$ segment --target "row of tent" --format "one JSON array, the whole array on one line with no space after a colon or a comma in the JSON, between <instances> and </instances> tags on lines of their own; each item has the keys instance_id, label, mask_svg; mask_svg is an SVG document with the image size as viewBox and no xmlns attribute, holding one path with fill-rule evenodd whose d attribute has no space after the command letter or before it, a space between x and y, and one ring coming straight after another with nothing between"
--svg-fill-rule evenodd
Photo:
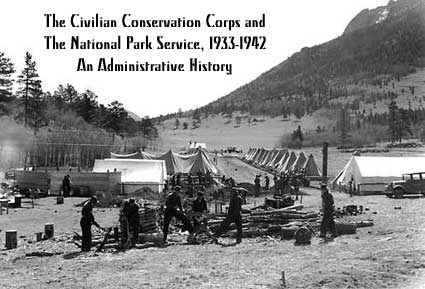
<instances>
[{"instance_id":1,"label":"row of tent","mask_svg":"<svg viewBox=\"0 0 425 289\"><path fill-rule=\"evenodd\" d=\"M167 174L185 173L186 174L196 174L200 171L204 174L208 172L214 175L218 175L219 171L218 169L205 150L199 149L195 153L186 155L176 153L170 150L167 152L159 156L141 151L135 153L123 155L124 154L116 154L111 152L111 159L134 159L157 160L161 160L165 161L165 163Z\"/></svg>"},{"instance_id":2,"label":"row of tent","mask_svg":"<svg viewBox=\"0 0 425 289\"><path fill-rule=\"evenodd\" d=\"M321 177L321 172L316 163L312 154L307 158L303 152L301 152L297 155L294 151L290 152L286 149L276 149L254 148L250 148L248 152L244 155L242 159L251 164L255 166L266 170L275 172L280 173L287 173L293 171L300 170L304 170L306 177Z\"/></svg>"}]
</instances>

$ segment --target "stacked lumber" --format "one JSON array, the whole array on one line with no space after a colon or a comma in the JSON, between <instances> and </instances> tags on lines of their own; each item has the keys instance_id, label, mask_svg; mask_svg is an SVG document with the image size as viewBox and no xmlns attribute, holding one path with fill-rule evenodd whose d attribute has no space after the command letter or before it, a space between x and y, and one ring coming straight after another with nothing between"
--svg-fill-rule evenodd
<instances>
[{"instance_id":1,"label":"stacked lumber","mask_svg":"<svg viewBox=\"0 0 425 289\"><path fill-rule=\"evenodd\" d=\"M139 211L140 219L140 233L156 233L158 230L158 215L155 209L154 208L146 207L141 207Z\"/></svg>"}]
</instances>

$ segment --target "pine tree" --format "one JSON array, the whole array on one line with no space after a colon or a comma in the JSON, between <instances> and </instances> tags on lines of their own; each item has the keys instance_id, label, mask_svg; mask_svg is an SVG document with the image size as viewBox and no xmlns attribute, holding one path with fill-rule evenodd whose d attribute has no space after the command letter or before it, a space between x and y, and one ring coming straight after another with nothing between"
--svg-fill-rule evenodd
<instances>
[{"instance_id":1,"label":"pine tree","mask_svg":"<svg viewBox=\"0 0 425 289\"><path fill-rule=\"evenodd\" d=\"M388 114L388 122L391 141L393 144L397 139L398 134L400 119L399 114L399 110L395 101L394 100L390 102Z\"/></svg>"},{"instance_id":2,"label":"pine tree","mask_svg":"<svg viewBox=\"0 0 425 289\"><path fill-rule=\"evenodd\" d=\"M339 137L340 139L340 143L342 147L346 147L350 139L348 132L350 128L350 121L349 117L345 108L342 108L339 113L339 117L338 126L340 133Z\"/></svg>"},{"instance_id":3,"label":"pine tree","mask_svg":"<svg viewBox=\"0 0 425 289\"><path fill-rule=\"evenodd\" d=\"M27 126L30 120L33 119L33 126L38 127L40 118L44 107L42 103L43 103L43 94L41 85L41 81L38 74L36 67L36 62L32 60L32 56L28 51L25 56L25 66L22 72L18 77L18 82L21 86L18 93L23 100L24 106L24 125Z\"/></svg>"},{"instance_id":4,"label":"pine tree","mask_svg":"<svg viewBox=\"0 0 425 289\"><path fill-rule=\"evenodd\" d=\"M15 72L13 64L11 63L9 58L5 57L4 53L0 52L0 102L8 102L12 94L12 88L13 80L11 79L11 75Z\"/></svg>"}]
</instances>

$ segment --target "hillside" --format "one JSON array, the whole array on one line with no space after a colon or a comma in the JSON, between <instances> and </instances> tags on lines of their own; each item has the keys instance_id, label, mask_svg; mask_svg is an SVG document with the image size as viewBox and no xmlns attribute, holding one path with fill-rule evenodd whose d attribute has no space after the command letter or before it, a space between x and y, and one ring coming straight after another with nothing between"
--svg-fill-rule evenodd
<instances>
[{"instance_id":1,"label":"hillside","mask_svg":"<svg viewBox=\"0 0 425 289\"><path fill-rule=\"evenodd\" d=\"M383 76L392 77L396 79L416 71L417 67L425 67L425 0L400 0L391 2L385 7L380 7L372 11L363 11L351 21L343 35L326 43L309 48L304 48L253 81L241 87L203 108L210 111L219 112L225 109L234 109L256 113L262 110L271 115L279 113L283 106L290 107L292 102L302 106L305 111L309 108L315 110L326 105L327 101L339 96L338 89L343 88L347 85L361 82L374 83Z\"/></svg>"},{"instance_id":2,"label":"hillside","mask_svg":"<svg viewBox=\"0 0 425 289\"><path fill-rule=\"evenodd\" d=\"M195 138L210 140L219 147L234 144L245 148L256 145L273 146L280 145L282 135L289 136L298 125L306 132L313 134L318 126L324 126L333 131L329 135L321 135L334 143L338 137L340 112L343 108L348 115L347 126L349 130L356 126L360 143L364 133L365 144L388 140L385 135L388 129L388 107L391 101L395 101L400 110L399 115L405 115L403 122L413 123L412 137L423 138L424 111L425 91L425 0L391 0L388 5L369 10L363 10L348 24L342 36L325 43L309 48L304 48L253 81L207 105L189 112L169 115L160 121L165 120L165 125L158 126L163 142L179 145ZM183 118L180 122L188 122L190 127L194 119L203 119L195 129L183 130L175 130L174 126L175 118ZM246 123L235 124L237 114L250 119L255 118L265 120L254 125ZM283 118L291 121L282 122Z\"/></svg>"}]
</instances>

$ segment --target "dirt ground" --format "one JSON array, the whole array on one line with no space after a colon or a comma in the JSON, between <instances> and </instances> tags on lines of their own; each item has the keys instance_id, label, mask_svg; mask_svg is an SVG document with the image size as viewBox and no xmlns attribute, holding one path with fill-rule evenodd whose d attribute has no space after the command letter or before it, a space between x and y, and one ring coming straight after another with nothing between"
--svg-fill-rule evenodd
<instances>
[{"instance_id":1,"label":"dirt ground","mask_svg":"<svg viewBox=\"0 0 425 289\"><path fill-rule=\"evenodd\" d=\"M356 196L351 198L347 195L335 192L334 196L337 208L351 203L369 208L366 214L346 218L358 221L372 219L375 223L374 227L360 228L355 235L343 235L333 239L321 239L314 235L311 246L295 246L293 241L285 241L278 238L264 237L243 240L242 244L234 245L234 239L221 238L222 245L209 244L203 245L188 245L176 236L169 237L175 244L162 248L153 247L145 248L141 245L134 249L123 252L93 253L81 253L74 244L64 241L53 242L47 241L31 244L23 238L19 239L18 250L0 250L0 288L281 288L280 280L284 271L287 288L425 288L425 198L391 199L381 196ZM54 222L56 235L79 231L80 208L72 206L84 199L65 199L64 205L56 205L54 197L38 200L37 207L11 210L8 215L0 216L0 230L17 229L20 237L33 238L35 232L43 231L44 223ZM304 189L303 203L307 210L317 211L320 205L320 195L317 189ZM102 226L112 226L116 220L116 209L95 209L94 213L97 220ZM29 257L24 255L42 249L57 254L49 257ZM249 199L250 203L260 203L263 198ZM0 232L0 243L4 245L4 232ZM229 165L238 167L242 165L233 160Z\"/></svg>"}]
</instances>

